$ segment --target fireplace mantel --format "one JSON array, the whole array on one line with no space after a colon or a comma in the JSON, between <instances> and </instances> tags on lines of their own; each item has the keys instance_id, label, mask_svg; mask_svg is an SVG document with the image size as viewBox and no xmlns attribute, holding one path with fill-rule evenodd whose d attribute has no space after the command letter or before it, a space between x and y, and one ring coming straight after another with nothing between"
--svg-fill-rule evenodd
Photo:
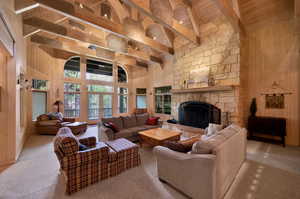
<instances>
[{"instance_id":1,"label":"fireplace mantel","mask_svg":"<svg viewBox=\"0 0 300 199\"><path fill-rule=\"evenodd\" d=\"M175 94L186 93L191 93L208 92L225 91L230 91L235 90L233 89L238 86L233 85L230 85L228 86L215 86L199 88L195 88L179 89L173 89L172 88L171 93Z\"/></svg>"}]
</instances>

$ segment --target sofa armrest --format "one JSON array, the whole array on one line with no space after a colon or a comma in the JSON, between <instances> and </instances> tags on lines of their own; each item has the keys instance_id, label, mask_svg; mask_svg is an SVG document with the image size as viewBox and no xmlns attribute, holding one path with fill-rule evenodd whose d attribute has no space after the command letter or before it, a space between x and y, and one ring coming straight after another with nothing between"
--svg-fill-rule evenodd
<instances>
[{"instance_id":1,"label":"sofa armrest","mask_svg":"<svg viewBox=\"0 0 300 199\"><path fill-rule=\"evenodd\" d=\"M100 131L100 133L105 133L107 136L109 141L110 140L114 140L114 134L115 134L112 129L105 127L102 125L99 127L98 127Z\"/></svg>"},{"instance_id":2,"label":"sofa armrest","mask_svg":"<svg viewBox=\"0 0 300 199\"><path fill-rule=\"evenodd\" d=\"M164 121L160 120L159 120L157 125L161 127L163 125Z\"/></svg>"},{"instance_id":3,"label":"sofa armrest","mask_svg":"<svg viewBox=\"0 0 300 199\"><path fill-rule=\"evenodd\" d=\"M76 121L76 119L74 118L63 118L63 122L71 122L72 123Z\"/></svg>"},{"instance_id":4,"label":"sofa armrest","mask_svg":"<svg viewBox=\"0 0 300 199\"><path fill-rule=\"evenodd\" d=\"M76 168L82 166L80 165L85 165L89 164L93 162L98 162L103 161L107 162L108 160L108 154L109 150L108 146L104 143L103 142L99 142L94 148L91 148L84 151L79 151L75 154L71 156L66 156L62 159L62 163L61 167L64 171L65 170Z\"/></svg>"},{"instance_id":5,"label":"sofa armrest","mask_svg":"<svg viewBox=\"0 0 300 199\"><path fill-rule=\"evenodd\" d=\"M89 137L80 139L79 140L80 143L89 147L92 147L96 146L96 137Z\"/></svg>"},{"instance_id":6,"label":"sofa armrest","mask_svg":"<svg viewBox=\"0 0 300 199\"><path fill-rule=\"evenodd\" d=\"M158 177L174 186L188 195L193 198L203 198L216 199L216 192L215 188L216 182L216 156L211 154L189 154L177 152L161 146L154 147L154 153L157 159L157 163Z\"/></svg>"}]
</instances>

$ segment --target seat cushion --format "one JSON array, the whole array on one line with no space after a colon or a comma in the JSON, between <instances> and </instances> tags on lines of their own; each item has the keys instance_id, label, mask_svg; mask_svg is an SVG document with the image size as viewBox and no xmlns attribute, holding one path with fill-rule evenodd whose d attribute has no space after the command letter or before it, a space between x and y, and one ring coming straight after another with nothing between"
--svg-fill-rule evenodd
<instances>
[{"instance_id":1,"label":"seat cushion","mask_svg":"<svg viewBox=\"0 0 300 199\"><path fill-rule=\"evenodd\" d=\"M61 122L58 120L46 120L44 121L39 121L38 124L40 126L54 126L58 124L59 123Z\"/></svg>"},{"instance_id":2,"label":"seat cushion","mask_svg":"<svg viewBox=\"0 0 300 199\"><path fill-rule=\"evenodd\" d=\"M140 114L136 115L137 125L138 126L140 126L145 125L149 117L149 114L147 113L143 114Z\"/></svg>"},{"instance_id":3,"label":"seat cushion","mask_svg":"<svg viewBox=\"0 0 300 199\"><path fill-rule=\"evenodd\" d=\"M116 127L120 130L124 128L122 118L120 117L113 117L111 118L103 118L101 119L102 123L107 123L112 122L115 126L116 124Z\"/></svg>"},{"instance_id":4,"label":"seat cushion","mask_svg":"<svg viewBox=\"0 0 300 199\"><path fill-rule=\"evenodd\" d=\"M130 116L122 117L123 123L124 128L128 128L137 126L137 121L135 115Z\"/></svg>"},{"instance_id":5,"label":"seat cushion","mask_svg":"<svg viewBox=\"0 0 300 199\"><path fill-rule=\"evenodd\" d=\"M123 129L118 132L116 133L115 134L114 138L116 139L119 138L127 138L135 135L136 134L138 133L136 132L134 132L128 129Z\"/></svg>"}]
</instances>

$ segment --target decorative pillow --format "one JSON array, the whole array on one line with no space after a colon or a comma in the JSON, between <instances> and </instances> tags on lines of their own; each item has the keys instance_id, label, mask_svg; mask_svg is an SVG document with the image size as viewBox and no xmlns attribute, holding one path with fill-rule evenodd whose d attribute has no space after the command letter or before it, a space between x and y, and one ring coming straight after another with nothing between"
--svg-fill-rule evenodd
<instances>
[{"instance_id":1,"label":"decorative pillow","mask_svg":"<svg viewBox=\"0 0 300 199\"><path fill-rule=\"evenodd\" d=\"M212 153L212 150L214 146L207 140L201 140L199 141L194 143L192 147L192 154L208 154Z\"/></svg>"},{"instance_id":2,"label":"decorative pillow","mask_svg":"<svg viewBox=\"0 0 300 199\"><path fill-rule=\"evenodd\" d=\"M52 120L60 120L58 116L50 115L49 114L49 119Z\"/></svg>"},{"instance_id":3,"label":"decorative pillow","mask_svg":"<svg viewBox=\"0 0 300 199\"><path fill-rule=\"evenodd\" d=\"M84 151L88 149L88 147L87 146L83 144L79 144L79 151Z\"/></svg>"},{"instance_id":4,"label":"decorative pillow","mask_svg":"<svg viewBox=\"0 0 300 199\"><path fill-rule=\"evenodd\" d=\"M219 131L222 130L222 125L217 124L209 123L208 130L207 129L207 134L205 134L209 137L215 134Z\"/></svg>"},{"instance_id":5,"label":"decorative pillow","mask_svg":"<svg viewBox=\"0 0 300 199\"><path fill-rule=\"evenodd\" d=\"M150 119L149 117L146 123L148 125L157 125L158 123L158 119L159 121L160 117L151 117Z\"/></svg>"},{"instance_id":6,"label":"decorative pillow","mask_svg":"<svg viewBox=\"0 0 300 199\"><path fill-rule=\"evenodd\" d=\"M119 130L117 126L112 122L106 122L108 123L103 123L104 126L111 129L114 133L117 133Z\"/></svg>"},{"instance_id":7,"label":"decorative pillow","mask_svg":"<svg viewBox=\"0 0 300 199\"><path fill-rule=\"evenodd\" d=\"M190 151L191 149L183 144L179 142L173 141L165 141L164 144L164 146L174 151L186 153Z\"/></svg>"},{"instance_id":8,"label":"decorative pillow","mask_svg":"<svg viewBox=\"0 0 300 199\"><path fill-rule=\"evenodd\" d=\"M39 116L40 121L44 121L49 120L49 119L48 115L44 114Z\"/></svg>"}]
</instances>

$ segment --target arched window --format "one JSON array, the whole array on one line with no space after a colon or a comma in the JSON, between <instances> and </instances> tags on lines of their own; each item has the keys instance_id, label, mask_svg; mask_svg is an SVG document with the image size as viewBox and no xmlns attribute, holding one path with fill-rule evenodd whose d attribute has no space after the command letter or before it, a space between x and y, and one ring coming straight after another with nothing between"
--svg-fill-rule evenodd
<instances>
[{"instance_id":1,"label":"arched window","mask_svg":"<svg viewBox=\"0 0 300 199\"><path fill-rule=\"evenodd\" d=\"M80 57L74 57L70 59L66 62L66 63L64 67L64 76L68 78L79 78L80 76Z\"/></svg>"},{"instance_id":2,"label":"arched window","mask_svg":"<svg viewBox=\"0 0 300 199\"><path fill-rule=\"evenodd\" d=\"M110 63L103 62L87 59L86 72L86 79L91 80L95 80L111 82L113 81L113 65Z\"/></svg>"},{"instance_id":3,"label":"arched window","mask_svg":"<svg viewBox=\"0 0 300 199\"><path fill-rule=\"evenodd\" d=\"M118 66L118 82L121 83L127 83L127 74L125 70L120 66Z\"/></svg>"}]
</instances>

